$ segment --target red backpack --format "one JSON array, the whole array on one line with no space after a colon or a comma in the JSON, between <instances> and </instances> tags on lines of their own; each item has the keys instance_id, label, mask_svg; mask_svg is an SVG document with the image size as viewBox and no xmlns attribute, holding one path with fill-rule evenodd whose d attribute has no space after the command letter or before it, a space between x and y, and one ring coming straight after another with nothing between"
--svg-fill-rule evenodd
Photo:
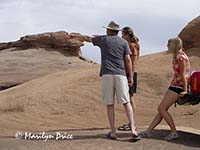
<instances>
[{"instance_id":1,"label":"red backpack","mask_svg":"<svg viewBox=\"0 0 200 150\"><path fill-rule=\"evenodd\" d=\"M189 82L190 92L187 93L187 95L186 93L184 97L180 97L175 103L175 107L176 105L176 103L180 105L187 104L195 105L200 103L200 68L198 71L198 69L194 71L191 74Z\"/></svg>"},{"instance_id":2,"label":"red backpack","mask_svg":"<svg viewBox=\"0 0 200 150\"><path fill-rule=\"evenodd\" d=\"M190 92L196 94L194 93L199 94L200 94L200 70L196 69L198 70L196 70L191 73L190 80Z\"/></svg>"}]
</instances>

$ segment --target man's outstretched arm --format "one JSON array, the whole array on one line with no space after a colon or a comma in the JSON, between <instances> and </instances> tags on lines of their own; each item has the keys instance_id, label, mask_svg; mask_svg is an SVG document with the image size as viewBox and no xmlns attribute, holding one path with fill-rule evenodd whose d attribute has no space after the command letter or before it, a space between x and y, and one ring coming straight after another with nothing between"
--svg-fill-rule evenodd
<instances>
[{"instance_id":1,"label":"man's outstretched arm","mask_svg":"<svg viewBox=\"0 0 200 150\"><path fill-rule=\"evenodd\" d=\"M77 34L72 34L74 33L70 34L70 37L77 39L83 42L92 42L92 39L93 37L85 35Z\"/></svg>"}]
</instances>

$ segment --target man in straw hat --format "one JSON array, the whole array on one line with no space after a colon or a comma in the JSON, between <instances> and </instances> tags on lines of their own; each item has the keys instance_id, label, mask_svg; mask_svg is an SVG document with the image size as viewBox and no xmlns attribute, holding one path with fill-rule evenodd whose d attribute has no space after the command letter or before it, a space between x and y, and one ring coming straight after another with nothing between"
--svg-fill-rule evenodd
<instances>
[{"instance_id":1,"label":"man in straw hat","mask_svg":"<svg viewBox=\"0 0 200 150\"><path fill-rule=\"evenodd\" d=\"M112 21L107 25L109 26L102 26L107 29L107 35L99 36L95 36L93 37L84 35L76 34L71 34L70 36L77 39L81 41L92 42L94 46L98 46L101 51L101 64L100 75L102 78L102 103L107 105L107 111L108 119L110 124L111 130L107 135L108 138L116 140L117 138L116 134L114 106L115 102L115 96L118 103L124 105L127 117L131 125L132 140L136 141L140 139L135 129L135 125L133 117L133 111L130 102L128 90L129 90L128 86L132 86L133 82L132 65L130 56L131 52L128 44L125 40L118 36L118 32L120 31L119 25ZM130 75L127 82L125 70L126 65L127 70Z\"/></svg>"}]
</instances>

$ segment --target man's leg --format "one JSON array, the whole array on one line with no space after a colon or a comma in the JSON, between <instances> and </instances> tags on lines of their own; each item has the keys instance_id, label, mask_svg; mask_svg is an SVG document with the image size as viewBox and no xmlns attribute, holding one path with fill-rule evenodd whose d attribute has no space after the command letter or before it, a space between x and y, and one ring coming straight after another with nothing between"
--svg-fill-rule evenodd
<instances>
[{"instance_id":1,"label":"man's leg","mask_svg":"<svg viewBox=\"0 0 200 150\"><path fill-rule=\"evenodd\" d=\"M107 107L107 114L109 122L111 129L111 133L110 133L112 137L116 137L115 124L115 120L114 103L114 87L113 89L114 85L114 79L113 75L103 75L102 80L102 103L106 105Z\"/></svg>"},{"instance_id":2,"label":"man's leg","mask_svg":"<svg viewBox=\"0 0 200 150\"><path fill-rule=\"evenodd\" d=\"M135 122L133 116L133 112L132 107L130 103L125 103L127 104L123 104L126 112L127 117L131 127L131 133L134 135L138 135L136 129L135 131L136 126L135 128Z\"/></svg>"},{"instance_id":3,"label":"man's leg","mask_svg":"<svg viewBox=\"0 0 200 150\"><path fill-rule=\"evenodd\" d=\"M112 105L107 105L107 114L111 129L111 136L116 136L115 121L115 117L114 104Z\"/></svg>"}]
</instances>

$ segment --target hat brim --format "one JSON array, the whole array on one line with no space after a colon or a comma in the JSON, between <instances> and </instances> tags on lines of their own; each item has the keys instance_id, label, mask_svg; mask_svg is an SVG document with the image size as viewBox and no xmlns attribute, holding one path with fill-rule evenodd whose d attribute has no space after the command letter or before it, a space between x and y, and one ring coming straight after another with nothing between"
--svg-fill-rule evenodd
<instances>
[{"instance_id":1,"label":"hat brim","mask_svg":"<svg viewBox=\"0 0 200 150\"><path fill-rule=\"evenodd\" d=\"M114 29L110 27L104 26L101 27L104 28L117 31L122 31L122 29Z\"/></svg>"}]
</instances>

